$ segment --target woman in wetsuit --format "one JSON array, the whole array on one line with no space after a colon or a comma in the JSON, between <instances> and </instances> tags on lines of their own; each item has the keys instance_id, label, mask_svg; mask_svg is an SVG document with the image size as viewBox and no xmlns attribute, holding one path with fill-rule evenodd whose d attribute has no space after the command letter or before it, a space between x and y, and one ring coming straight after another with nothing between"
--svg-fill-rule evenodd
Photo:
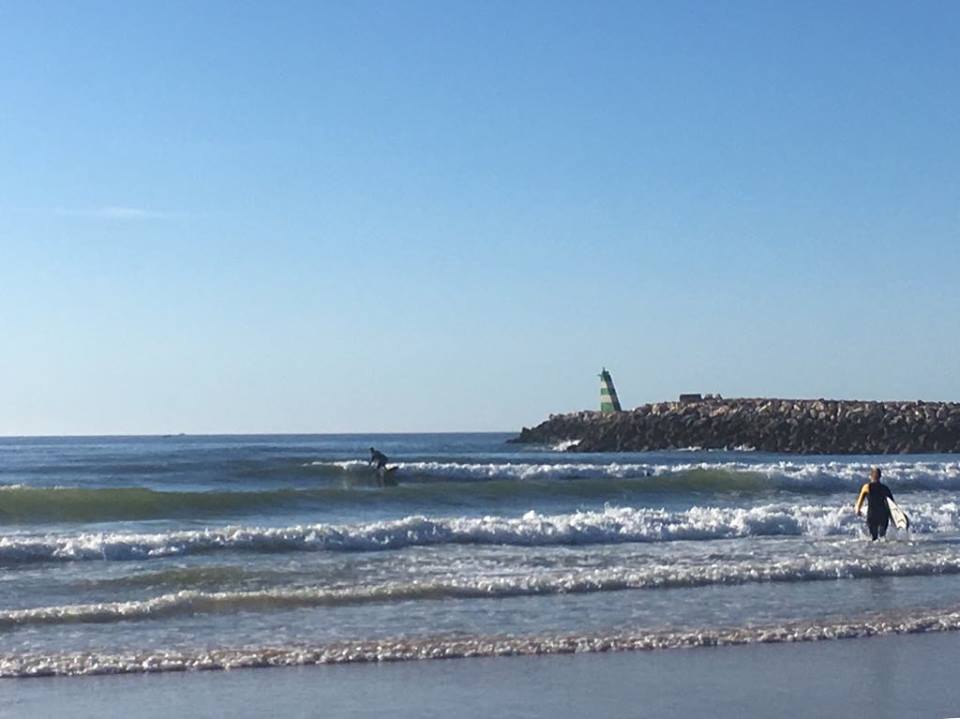
<instances>
[{"instance_id":1,"label":"woman in wetsuit","mask_svg":"<svg viewBox=\"0 0 960 719\"><path fill-rule=\"evenodd\" d=\"M890 512L886 499L893 499L892 493L888 487L880 481L881 471L878 467L873 467L870 474L870 481L862 486L855 507L855 512L860 516L863 503L866 498L867 504L867 526L873 541L885 536L890 518Z\"/></svg>"}]
</instances>

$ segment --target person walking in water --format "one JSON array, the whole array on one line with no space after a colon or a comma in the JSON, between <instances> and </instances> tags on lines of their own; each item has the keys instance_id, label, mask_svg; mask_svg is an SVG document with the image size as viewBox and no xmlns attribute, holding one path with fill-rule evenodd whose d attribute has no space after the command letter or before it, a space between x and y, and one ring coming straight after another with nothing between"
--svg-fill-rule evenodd
<instances>
[{"instance_id":1,"label":"person walking in water","mask_svg":"<svg viewBox=\"0 0 960 719\"><path fill-rule=\"evenodd\" d=\"M893 500L892 491L880 481L882 473L879 467L873 467L870 474L870 481L862 486L855 507L855 511L860 517L863 503L867 501L867 526L873 541L885 536L890 518L890 510L886 499Z\"/></svg>"},{"instance_id":2,"label":"person walking in water","mask_svg":"<svg viewBox=\"0 0 960 719\"><path fill-rule=\"evenodd\" d=\"M370 447L371 458L369 463L375 464L378 471L385 468L389 458L386 455L372 447Z\"/></svg>"}]
</instances>

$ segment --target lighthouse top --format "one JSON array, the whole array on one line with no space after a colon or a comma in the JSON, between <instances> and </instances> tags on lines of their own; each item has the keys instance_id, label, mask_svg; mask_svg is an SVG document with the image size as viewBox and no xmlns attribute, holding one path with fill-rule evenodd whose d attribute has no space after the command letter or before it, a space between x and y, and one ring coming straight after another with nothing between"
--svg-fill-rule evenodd
<instances>
[{"instance_id":1,"label":"lighthouse top","mask_svg":"<svg viewBox=\"0 0 960 719\"><path fill-rule=\"evenodd\" d=\"M601 381L600 392L600 411L604 413L621 412L621 407L614 385L612 377L607 369L603 368L599 376Z\"/></svg>"}]
</instances>

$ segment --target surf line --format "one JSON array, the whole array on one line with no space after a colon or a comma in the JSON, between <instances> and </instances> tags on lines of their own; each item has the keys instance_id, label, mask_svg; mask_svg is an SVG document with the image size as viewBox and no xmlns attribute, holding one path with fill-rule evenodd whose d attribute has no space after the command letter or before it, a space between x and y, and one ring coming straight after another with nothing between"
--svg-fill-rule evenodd
<instances>
[{"instance_id":1,"label":"surf line","mask_svg":"<svg viewBox=\"0 0 960 719\"><path fill-rule=\"evenodd\" d=\"M312 665L410 661L440 659L660 650L699 647L735 646L762 643L793 643L960 630L960 608L946 613L925 613L900 619L875 617L821 624L795 623L777 626L637 633L514 637L499 636L467 638L377 639L333 643L315 647L303 646L200 650L196 652L173 650L147 654L134 652L113 654L83 653L0 655L0 678L82 675L123 674L174 671L189 671Z\"/></svg>"}]
</instances>

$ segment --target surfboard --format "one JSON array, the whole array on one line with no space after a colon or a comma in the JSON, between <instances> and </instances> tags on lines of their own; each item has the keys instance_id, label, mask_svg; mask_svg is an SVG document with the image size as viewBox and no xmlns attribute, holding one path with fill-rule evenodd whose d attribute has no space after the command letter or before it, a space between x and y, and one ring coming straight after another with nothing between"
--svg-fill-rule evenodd
<instances>
[{"instance_id":1,"label":"surfboard","mask_svg":"<svg viewBox=\"0 0 960 719\"><path fill-rule=\"evenodd\" d=\"M909 518L893 500L887 497L887 503L894 526L900 530L905 530L909 528Z\"/></svg>"}]
</instances>

